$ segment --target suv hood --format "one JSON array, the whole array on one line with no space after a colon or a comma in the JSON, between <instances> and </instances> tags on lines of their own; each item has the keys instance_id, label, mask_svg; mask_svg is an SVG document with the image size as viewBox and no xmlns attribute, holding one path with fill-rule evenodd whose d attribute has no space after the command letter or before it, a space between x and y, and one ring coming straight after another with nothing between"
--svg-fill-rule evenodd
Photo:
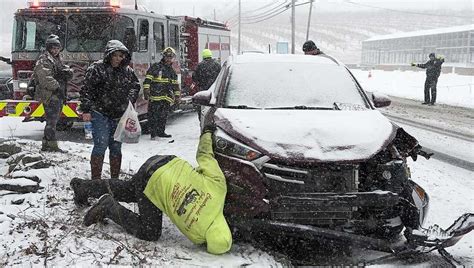
<instances>
[{"instance_id":1,"label":"suv hood","mask_svg":"<svg viewBox=\"0 0 474 268\"><path fill-rule=\"evenodd\" d=\"M396 135L396 127L377 110L355 111L348 111L334 110L329 111L313 110L247 110L219 108L215 114L217 126L224 130L227 134L272 158L296 162L312 160L319 161L359 161L368 159L384 148Z\"/></svg>"}]
</instances>

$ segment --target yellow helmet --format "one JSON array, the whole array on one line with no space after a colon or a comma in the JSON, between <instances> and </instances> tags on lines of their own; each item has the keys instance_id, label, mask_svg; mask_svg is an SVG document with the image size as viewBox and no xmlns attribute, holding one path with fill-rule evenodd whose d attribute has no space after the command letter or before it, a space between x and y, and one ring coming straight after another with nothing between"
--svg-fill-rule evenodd
<instances>
[{"instance_id":1,"label":"yellow helmet","mask_svg":"<svg viewBox=\"0 0 474 268\"><path fill-rule=\"evenodd\" d=\"M161 54L164 56L167 56L172 57L176 56L176 52L175 49L174 49L171 47L166 47L162 52Z\"/></svg>"},{"instance_id":2,"label":"yellow helmet","mask_svg":"<svg viewBox=\"0 0 474 268\"><path fill-rule=\"evenodd\" d=\"M208 58L212 58L213 54L212 56L212 51L208 49L204 49L202 52L202 58L204 59Z\"/></svg>"}]
</instances>

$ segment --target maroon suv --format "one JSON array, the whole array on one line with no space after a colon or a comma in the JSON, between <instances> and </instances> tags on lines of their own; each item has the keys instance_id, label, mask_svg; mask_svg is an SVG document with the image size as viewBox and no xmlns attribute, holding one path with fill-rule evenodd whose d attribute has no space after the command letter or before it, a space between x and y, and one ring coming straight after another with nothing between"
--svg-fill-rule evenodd
<instances>
[{"instance_id":1,"label":"maroon suv","mask_svg":"<svg viewBox=\"0 0 474 268\"><path fill-rule=\"evenodd\" d=\"M383 96L367 95L351 73L345 66L329 56L282 55L246 54L229 58L213 86L207 91L197 93L193 98L194 103L217 108L215 115L217 130L214 134L214 148L216 157L227 178L228 190L225 212L230 222L249 231L278 229L278 231L299 229L303 233L309 228L329 237L342 237L346 234L377 236L386 238L398 235L404 226L416 229L423 223L428 207L429 198L423 189L411 180L406 158L410 156L416 159L417 155L424 153L415 139L385 117L375 108L390 105L390 100ZM202 109L205 114L209 109Z\"/></svg>"}]
</instances>

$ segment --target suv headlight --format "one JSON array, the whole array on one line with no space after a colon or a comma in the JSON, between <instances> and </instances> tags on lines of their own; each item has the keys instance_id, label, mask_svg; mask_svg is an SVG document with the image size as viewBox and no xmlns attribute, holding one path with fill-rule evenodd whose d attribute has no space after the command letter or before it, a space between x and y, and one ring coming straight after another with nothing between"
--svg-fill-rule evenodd
<instances>
[{"instance_id":1,"label":"suv headlight","mask_svg":"<svg viewBox=\"0 0 474 268\"><path fill-rule=\"evenodd\" d=\"M249 147L234 139L218 128L214 134L214 145L215 151L223 154L235 157L246 160L251 161L258 158L262 156L261 153Z\"/></svg>"}]
</instances>

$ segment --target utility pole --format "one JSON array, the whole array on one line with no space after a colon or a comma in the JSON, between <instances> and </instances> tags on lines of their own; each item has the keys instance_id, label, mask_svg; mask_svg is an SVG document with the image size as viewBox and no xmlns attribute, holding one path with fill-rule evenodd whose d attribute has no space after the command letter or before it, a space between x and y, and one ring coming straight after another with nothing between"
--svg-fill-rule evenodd
<instances>
[{"instance_id":1,"label":"utility pole","mask_svg":"<svg viewBox=\"0 0 474 268\"><path fill-rule=\"evenodd\" d=\"M292 7L292 11L291 26L291 39L292 45L291 50L291 54L295 54L295 19L295 4L296 0L292 0L292 4L291 2Z\"/></svg>"},{"instance_id":2,"label":"utility pole","mask_svg":"<svg viewBox=\"0 0 474 268\"><path fill-rule=\"evenodd\" d=\"M240 54L241 50L241 0L239 0L239 4L238 19L239 30L238 31L238 53L236 54Z\"/></svg>"},{"instance_id":3,"label":"utility pole","mask_svg":"<svg viewBox=\"0 0 474 268\"><path fill-rule=\"evenodd\" d=\"M217 21L216 14L216 9L214 9L214 21Z\"/></svg>"},{"instance_id":4,"label":"utility pole","mask_svg":"<svg viewBox=\"0 0 474 268\"><path fill-rule=\"evenodd\" d=\"M135 10L138 10L138 4L137 1L139 0L135 0Z\"/></svg>"},{"instance_id":5,"label":"utility pole","mask_svg":"<svg viewBox=\"0 0 474 268\"><path fill-rule=\"evenodd\" d=\"M307 26L306 41L310 40L309 39L309 33L311 18L312 12L313 0L310 0L310 6L308 20Z\"/></svg>"}]
</instances>

